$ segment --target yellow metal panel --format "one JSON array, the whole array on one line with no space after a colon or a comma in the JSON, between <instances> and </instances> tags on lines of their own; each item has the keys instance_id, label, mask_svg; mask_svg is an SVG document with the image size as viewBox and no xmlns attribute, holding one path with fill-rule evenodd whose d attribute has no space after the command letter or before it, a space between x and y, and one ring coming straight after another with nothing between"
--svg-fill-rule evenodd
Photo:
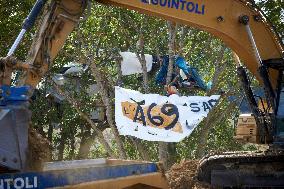
<instances>
[{"instance_id":1,"label":"yellow metal panel","mask_svg":"<svg viewBox=\"0 0 284 189\"><path fill-rule=\"evenodd\" d=\"M136 10L142 13L153 15L204 30L223 40L230 48L234 50L243 61L250 71L259 78L257 72L258 64L255 58L252 47L248 38L244 25L239 23L239 18L241 15L245 15L249 16L250 20L249 24L253 33L262 60L277 58L281 58L282 54L283 48L269 25L263 18L260 22L255 21L253 17L256 15L260 15L260 13L250 6L246 1L236 0L158 0L138 0L99 0L101 3L110 4ZM273 86L276 87L278 72L271 71L272 81ZM224 20L219 22L217 18L221 16ZM167 2L165 6L161 6L165 2ZM180 2L187 2L184 4ZM195 8L192 7L194 3Z\"/></svg>"},{"instance_id":2,"label":"yellow metal panel","mask_svg":"<svg viewBox=\"0 0 284 189\"><path fill-rule=\"evenodd\" d=\"M249 16L250 20L249 24L252 31L262 60L277 58L281 58L283 49L275 34L263 17L258 22L253 17L257 15L260 16L260 13L244 0L96 0L99 2L127 8L173 21L198 28L209 32L224 41L228 46L234 50L253 74L259 79L257 71L258 65L244 25L239 22L239 17L243 15ZM84 9L83 1L73 0L62 0L56 2L62 5L51 6L55 9L51 10L42 23L38 40L33 44L30 58L26 62L33 65L37 68L28 72L24 83L35 87L48 69L48 67L45 55L49 52L51 62L55 58L62 47L67 37L76 25L78 20ZM270 73L272 85L275 89L277 82L278 72L272 70ZM68 13L71 10L71 14Z\"/></svg>"}]
</instances>

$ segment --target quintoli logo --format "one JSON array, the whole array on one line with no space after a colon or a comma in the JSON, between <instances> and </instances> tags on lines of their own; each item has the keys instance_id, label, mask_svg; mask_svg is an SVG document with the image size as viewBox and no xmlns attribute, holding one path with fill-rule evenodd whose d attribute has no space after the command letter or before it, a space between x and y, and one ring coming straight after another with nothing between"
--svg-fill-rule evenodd
<instances>
[{"instance_id":1,"label":"quintoli logo","mask_svg":"<svg viewBox=\"0 0 284 189\"><path fill-rule=\"evenodd\" d=\"M140 0L141 2L146 4L158 6L171 8L179 10L186 11L189 13L191 13L203 15L205 14L205 5L196 3L191 1L185 0Z\"/></svg>"},{"instance_id":2,"label":"quintoli logo","mask_svg":"<svg viewBox=\"0 0 284 189\"><path fill-rule=\"evenodd\" d=\"M0 179L0 189L31 189L38 188L38 179L35 175L33 178L25 177L21 178L21 177L16 178L12 178Z\"/></svg>"}]
</instances>

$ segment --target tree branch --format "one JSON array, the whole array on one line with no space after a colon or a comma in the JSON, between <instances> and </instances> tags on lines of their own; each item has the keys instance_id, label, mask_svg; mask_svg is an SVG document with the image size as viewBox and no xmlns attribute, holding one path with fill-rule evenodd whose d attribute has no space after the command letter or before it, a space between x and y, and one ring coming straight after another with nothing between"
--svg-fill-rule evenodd
<instances>
[{"instance_id":1,"label":"tree branch","mask_svg":"<svg viewBox=\"0 0 284 189\"><path fill-rule=\"evenodd\" d=\"M53 85L58 93L65 97L69 104L73 105L72 106L79 114L89 125L94 131L96 134L100 142L104 147L108 154L109 155L114 158L116 157L106 140L105 140L102 132L96 127L95 123L91 120L89 116L83 112L78 108L79 106L77 102L72 96L71 94L65 94L62 89L61 89L55 84L53 84Z\"/></svg>"}]
</instances>

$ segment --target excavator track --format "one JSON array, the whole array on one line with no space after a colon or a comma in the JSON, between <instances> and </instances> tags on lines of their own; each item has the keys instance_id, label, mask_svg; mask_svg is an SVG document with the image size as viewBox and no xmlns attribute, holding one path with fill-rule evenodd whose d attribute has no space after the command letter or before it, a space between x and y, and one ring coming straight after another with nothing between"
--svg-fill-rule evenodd
<instances>
[{"instance_id":1,"label":"excavator track","mask_svg":"<svg viewBox=\"0 0 284 189\"><path fill-rule=\"evenodd\" d=\"M204 157L200 162L198 173L198 181L209 183L212 187L220 187L249 188L268 187L273 188L284 187L284 151L277 152L269 151L263 152L232 152L226 153L210 156Z\"/></svg>"}]
</instances>

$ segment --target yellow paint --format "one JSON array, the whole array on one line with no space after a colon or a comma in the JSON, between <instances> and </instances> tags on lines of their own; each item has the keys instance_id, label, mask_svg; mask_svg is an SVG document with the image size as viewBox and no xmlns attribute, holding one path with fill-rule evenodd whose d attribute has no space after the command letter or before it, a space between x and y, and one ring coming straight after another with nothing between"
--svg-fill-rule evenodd
<instances>
[{"instance_id":1,"label":"yellow paint","mask_svg":"<svg viewBox=\"0 0 284 189\"><path fill-rule=\"evenodd\" d=\"M159 106L155 106L151 111L151 115L153 116L157 116L161 117L164 121L164 123L160 126L155 125L150 122L148 117L147 114L149 107L150 106L141 106L143 109L144 114L147 126L153 127L156 128L163 129L169 125L175 117L175 115L169 116L166 115L161 112L161 107L163 106L157 105ZM132 120L133 122L137 109L137 103L133 103L125 101L126 102L121 102L122 110L124 116ZM183 133L182 127L180 123L181 122L177 122L175 126L171 130L175 132L182 133ZM139 120L138 122L142 124L141 120L140 122ZM140 115L139 116L140 118Z\"/></svg>"},{"instance_id":2,"label":"yellow paint","mask_svg":"<svg viewBox=\"0 0 284 189\"><path fill-rule=\"evenodd\" d=\"M260 15L246 0L188 0L185 2L192 2L194 6L198 5L198 8L192 13L182 10L180 4L178 9L165 6L160 6L152 4L158 0L150 1L148 0L97 0L98 2L123 7L143 13L155 16L204 30L214 35L224 41L229 47L235 51L246 66L259 80L260 78L257 73L258 65L253 52L253 49L248 38L244 25L239 23L239 16L244 15L249 16L250 20L249 24L253 33L260 55L263 60L278 58L282 58L283 47L269 24L262 17L260 21L253 20L255 15ZM40 37L34 42L32 47L33 51L30 57L27 61L28 64L33 64L37 69L28 70L24 83L35 87L48 70L46 59L42 55L47 52L50 52L51 62L55 58L62 47L67 37L77 24L76 20L83 14L82 11L84 8L78 0L62 0L58 1L73 12L77 12L78 15L67 18L62 17L62 15L69 15L59 6L54 6L52 9L43 20L39 34ZM278 75L278 71L270 70L271 81L274 88L276 88ZM52 37L47 40L44 45L44 37ZM49 19L51 14L53 19ZM219 19L221 17L224 19Z\"/></svg>"},{"instance_id":3,"label":"yellow paint","mask_svg":"<svg viewBox=\"0 0 284 189\"><path fill-rule=\"evenodd\" d=\"M99 2L127 8L139 11L139 12L170 20L190 26L201 29L210 33L221 39L229 47L235 51L246 66L259 80L260 78L257 72L258 64L254 55L252 46L249 41L244 25L239 23L239 17L242 15L248 15L250 19L249 24L253 33L261 58L264 60L276 58L282 58L283 47L269 24L262 17L262 20L258 22L254 20L254 16L260 14L256 10L249 5L248 1L242 0L190 0L194 3L205 6L205 10L204 15L191 13L178 9L159 6L156 5L143 3L142 0L99 0ZM272 84L275 89L277 82L278 72L271 69L270 74ZM218 21L217 18L221 16L225 19L222 21Z\"/></svg>"}]
</instances>

